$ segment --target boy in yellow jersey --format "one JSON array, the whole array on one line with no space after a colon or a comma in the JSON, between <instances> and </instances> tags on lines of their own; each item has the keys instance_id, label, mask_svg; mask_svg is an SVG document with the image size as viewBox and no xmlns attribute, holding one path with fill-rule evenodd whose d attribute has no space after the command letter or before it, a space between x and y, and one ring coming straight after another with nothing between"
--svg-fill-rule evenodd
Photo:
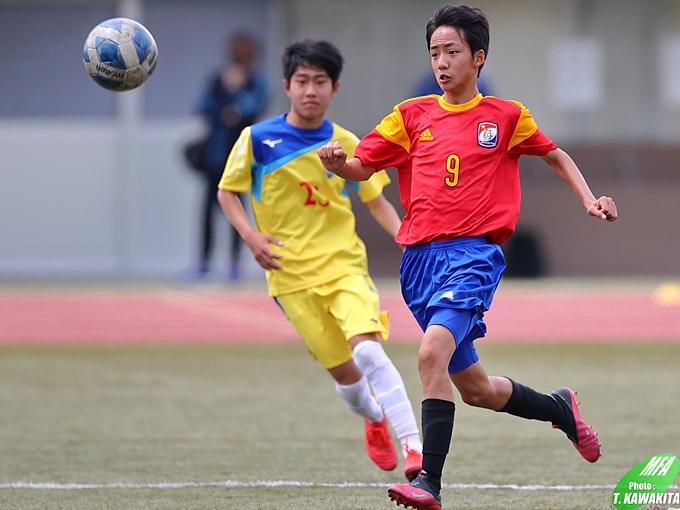
<instances>
[{"instance_id":1,"label":"boy in yellow jersey","mask_svg":"<svg viewBox=\"0 0 680 510\"><path fill-rule=\"evenodd\" d=\"M387 313L381 312L378 293L369 275L365 245L357 235L346 184L353 187L378 223L394 238L400 226L400 217L381 192L390 181L384 170L361 184L348 182L323 168L315 151L329 141L338 139L351 152L358 142L356 135L325 119L325 113L338 88L343 59L337 48L325 41L306 40L288 45L282 53L284 87L292 105L289 112L255 124L243 130L228 159L219 185L218 198L224 212L266 272L269 294L275 299L298 332L313 356L334 378L337 392L348 408L364 418L366 447L370 458L383 470L394 470L398 463L397 452L390 435L387 422L391 424L400 441L406 479L413 480L422 468L422 446L416 420L401 376L383 349L381 342L388 334ZM256 228L251 223L236 195L250 191Z\"/></svg>"}]
</instances>

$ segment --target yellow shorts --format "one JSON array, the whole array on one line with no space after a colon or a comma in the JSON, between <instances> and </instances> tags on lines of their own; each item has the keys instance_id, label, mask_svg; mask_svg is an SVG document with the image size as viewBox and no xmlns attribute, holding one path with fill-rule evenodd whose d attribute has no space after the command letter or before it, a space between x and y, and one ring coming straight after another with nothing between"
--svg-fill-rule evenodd
<instances>
[{"instance_id":1,"label":"yellow shorts","mask_svg":"<svg viewBox=\"0 0 680 510\"><path fill-rule=\"evenodd\" d=\"M348 340L357 335L369 333L378 333L383 339L387 339L389 330L388 313L380 310L379 294L372 280L368 275L356 273L348 275L331 282L293 293L277 296L277 301L285 313L288 320L295 328L304 341L310 353L326 369L334 368L350 360L352 355Z\"/></svg>"}]
</instances>

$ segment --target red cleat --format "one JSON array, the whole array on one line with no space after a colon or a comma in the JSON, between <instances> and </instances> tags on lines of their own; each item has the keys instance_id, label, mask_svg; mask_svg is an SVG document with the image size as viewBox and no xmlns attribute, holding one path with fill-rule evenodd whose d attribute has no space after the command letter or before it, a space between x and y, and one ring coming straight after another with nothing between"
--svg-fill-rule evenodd
<instances>
[{"instance_id":1,"label":"red cleat","mask_svg":"<svg viewBox=\"0 0 680 510\"><path fill-rule=\"evenodd\" d=\"M399 484L393 485L388 488L388 495L398 506L402 505L406 508L413 508L417 510L441 510L441 498L438 491L430 485L425 472L421 472L411 484Z\"/></svg>"},{"instance_id":2,"label":"red cleat","mask_svg":"<svg viewBox=\"0 0 680 510\"><path fill-rule=\"evenodd\" d=\"M413 481L417 476L422 469L422 453L418 451L411 449L407 448L407 454L405 458L405 462L404 473L409 482Z\"/></svg>"},{"instance_id":3,"label":"red cleat","mask_svg":"<svg viewBox=\"0 0 680 510\"><path fill-rule=\"evenodd\" d=\"M391 437L387 423L387 419L385 416L382 421L373 423L365 419L365 441L367 452L369 456L377 466L386 471L390 471L396 468L398 461L397 452Z\"/></svg>"},{"instance_id":4,"label":"red cleat","mask_svg":"<svg viewBox=\"0 0 680 510\"><path fill-rule=\"evenodd\" d=\"M593 463L597 461L601 455L599 440L595 431L581 418L575 392L568 388L558 388L551 394L556 400L561 401L565 404L570 412L570 418L566 424L553 424L553 428L557 428L563 431L572 442L583 458L589 462Z\"/></svg>"}]
</instances>

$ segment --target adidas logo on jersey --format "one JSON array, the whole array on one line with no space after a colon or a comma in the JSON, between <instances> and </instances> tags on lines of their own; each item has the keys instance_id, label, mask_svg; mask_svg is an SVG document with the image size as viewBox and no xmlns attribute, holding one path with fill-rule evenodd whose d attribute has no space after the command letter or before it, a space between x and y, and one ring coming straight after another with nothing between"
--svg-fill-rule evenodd
<instances>
[{"instance_id":1,"label":"adidas logo on jersey","mask_svg":"<svg viewBox=\"0 0 680 510\"><path fill-rule=\"evenodd\" d=\"M429 129L430 128L428 128L421 133L418 140L421 141L430 141L434 140L434 138Z\"/></svg>"}]
</instances>

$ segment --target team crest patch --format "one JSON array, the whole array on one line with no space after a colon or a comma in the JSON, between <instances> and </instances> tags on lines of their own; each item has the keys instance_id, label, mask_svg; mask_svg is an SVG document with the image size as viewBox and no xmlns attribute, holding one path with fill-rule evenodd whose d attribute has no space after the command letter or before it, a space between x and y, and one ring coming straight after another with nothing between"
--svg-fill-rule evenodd
<instances>
[{"instance_id":1,"label":"team crest patch","mask_svg":"<svg viewBox=\"0 0 680 510\"><path fill-rule=\"evenodd\" d=\"M497 146L498 142L498 124L491 122L480 122L478 125L478 131L477 135L478 139L478 144L482 147L489 148L493 148Z\"/></svg>"}]
</instances>

